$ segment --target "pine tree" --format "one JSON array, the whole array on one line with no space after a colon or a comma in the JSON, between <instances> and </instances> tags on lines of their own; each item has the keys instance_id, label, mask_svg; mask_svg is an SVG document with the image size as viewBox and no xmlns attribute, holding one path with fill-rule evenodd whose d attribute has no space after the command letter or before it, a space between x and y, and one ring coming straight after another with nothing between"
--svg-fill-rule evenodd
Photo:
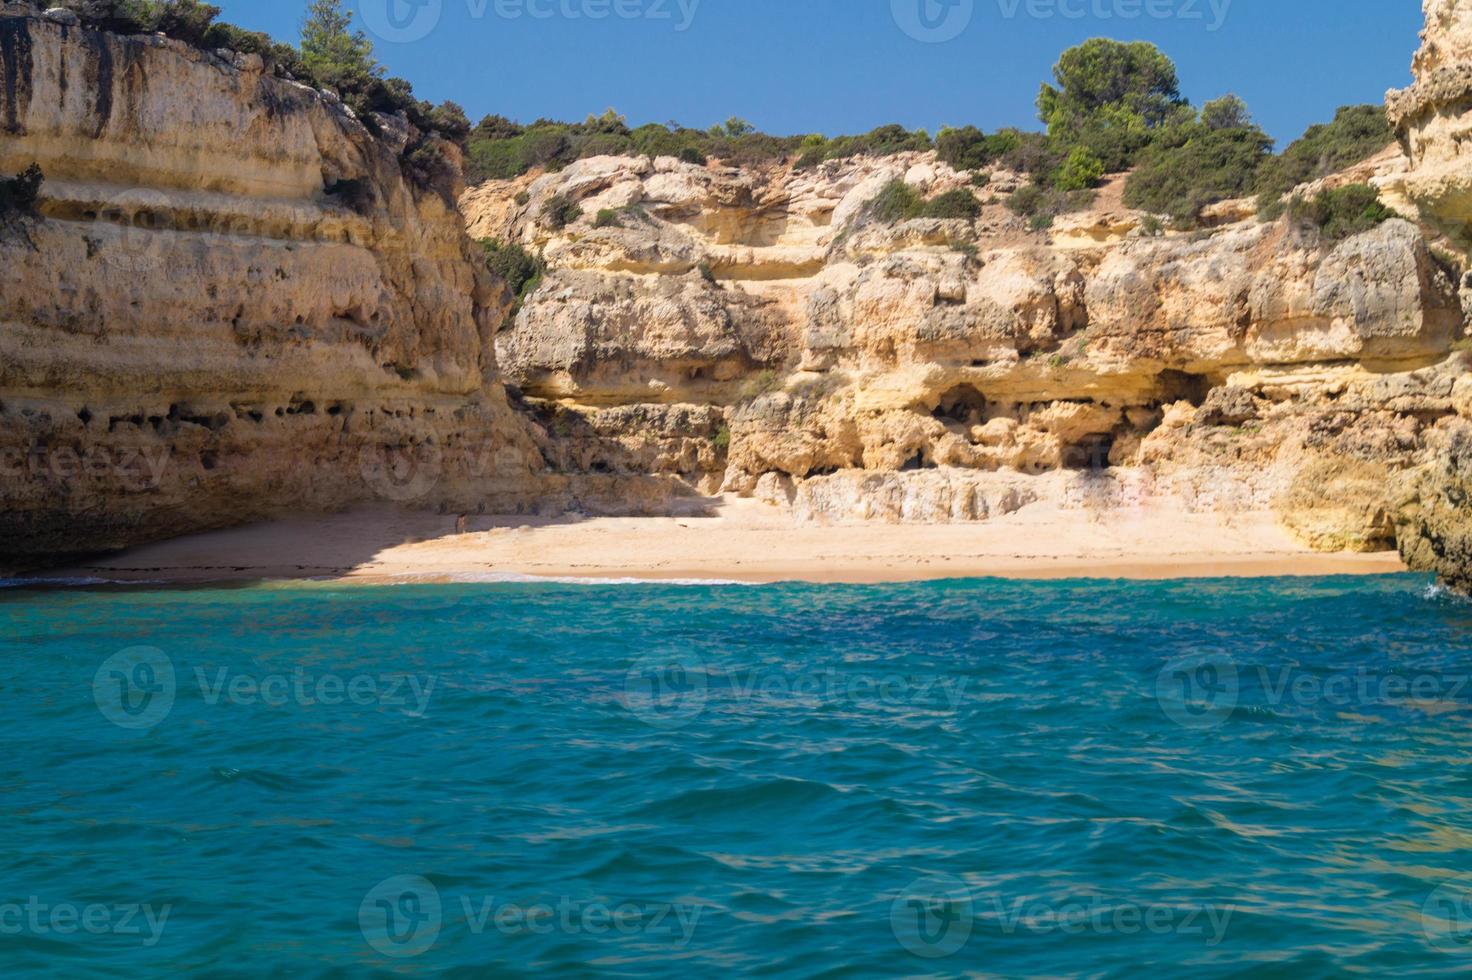
<instances>
[{"instance_id":1,"label":"pine tree","mask_svg":"<svg viewBox=\"0 0 1472 980\"><path fill-rule=\"evenodd\" d=\"M319 85L335 88L340 92L361 90L373 80L382 77L384 70L374 59L372 43L363 32L352 29L352 14L345 9L341 0L311 0L308 6L300 44L302 62Z\"/></svg>"}]
</instances>

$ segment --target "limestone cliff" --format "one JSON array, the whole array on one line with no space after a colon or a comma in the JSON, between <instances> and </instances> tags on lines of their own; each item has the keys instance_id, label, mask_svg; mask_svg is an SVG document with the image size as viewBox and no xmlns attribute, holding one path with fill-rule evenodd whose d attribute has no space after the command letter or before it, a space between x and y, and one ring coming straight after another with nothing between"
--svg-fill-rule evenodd
<instances>
[{"instance_id":1,"label":"limestone cliff","mask_svg":"<svg viewBox=\"0 0 1472 980\"><path fill-rule=\"evenodd\" d=\"M515 241L546 256L550 274L497 342L505 373L559 430L564 466L678 474L699 488L753 494L791 508L798 520L978 521L1043 500L1119 514L1157 499L1217 512L1272 509L1307 542L1325 549L1394 547L1392 477L1428 462L1456 413L1454 391L1466 367L1451 347L1463 331L1455 281L1412 222L1396 220L1336 245L1288 223L1258 223L1248 201L1219 209L1221 225L1203 233L1162 235L1118 204L1119 184L1107 187L1094 211L1064 219L1049 233L1032 232L999 201L1021 178L1005 171L958 174L927 153L835 162L811 169L730 170L661 159L593 158L558 173L480 186L461 200L473 235ZM987 205L976 220L875 221L865 204L896 178L928 196L978 183ZM582 216L564 228L550 227L548 200L577 201Z\"/></svg>"},{"instance_id":2,"label":"limestone cliff","mask_svg":"<svg viewBox=\"0 0 1472 980\"><path fill-rule=\"evenodd\" d=\"M28 5L0 5L0 176L39 163L47 176L35 214L0 215L0 566L27 565L253 519L379 499L420 507L491 511L658 511L675 494L741 493L787 509L797 522L977 522L1038 505L1085 509L1105 520L1140 518L1158 504L1223 514L1268 510L1320 549L1403 549L1412 562L1472 588L1472 538L1464 534L1472 457L1472 388L1457 270L1441 249L1470 238L1472 176L1457 161L1472 91L1467 4L1431 0L1416 87L1390 99L1404 144L1333 180L1376 181L1406 217L1338 243L1289 222L1259 223L1249 200L1214 207L1203 232L1163 234L1151 218L1123 207L1117 178L1092 209L1035 232L1001 203L1023 178L1003 170L959 174L926 153L741 170L665 159L603 157L458 193L458 149L425 137L398 117L357 118L333 98L265 72L255 57L197 50L161 37L113 37ZM877 220L868 204L895 179L928 197L973 188L985 204L976 219ZM470 238L515 241L547 261L542 285L517 308Z\"/></svg>"},{"instance_id":3,"label":"limestone cliff","mask_svg":"<svg viewBox=\"0 0 1472 980\"><path fill-rule=\"evenodd\" d=\"M447 163L438 177L416 176L403 151L421 138L398 117L359 121L331 97L263 72L258 57L203 52L160 36L121 37L86 29L63 11L44 17L27 5L0 5L0 175L38 163L46 175L36 215L9 215L0 230L0 520L0 565L24 565L292 511L332 508L369 499L513 510L532 505L542 456L500 387L491 336L510 302L503 285L486 275L454 209L458 149L443 143L433 148Z\"/></svg>"},{"instance_id":4,"label":"limestone cliff","mask_svg":"<svg viewBox=\"0 0 1472 980\"><path fill-rule=\"evenodd\" d=\"M1414 63L1415 83L1408 89L1389 93L1388 106L1410 164L1398 187L1427 220L1465 251L1472 243L1472 165L1465 155L1472 138L1472 3L1465 0L1424 0L1427 23ZM1453 399L1459 417L1438 427L1432 459L1405 479L1397 510L1398 537L1404 554L1414 567L1437 571L1446 583L1472 594L1472 420L1472 379L1461 377L1454 382Z\"/></svg>"}]
</instances>

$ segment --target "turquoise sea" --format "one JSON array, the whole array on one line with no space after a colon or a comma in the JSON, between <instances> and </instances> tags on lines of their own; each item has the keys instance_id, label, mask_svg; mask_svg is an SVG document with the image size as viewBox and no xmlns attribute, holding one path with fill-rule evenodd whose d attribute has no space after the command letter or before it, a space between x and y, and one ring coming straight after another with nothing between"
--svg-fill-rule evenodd
<instances>
[{"instance_id":1,"label":"turquoise sea","mask_svg":"<svg viewBox=\"0 0 1472 980\"><path fill-rule=\"evenodd\" d=\"M961 581L884 587L490 584L451 587L0 590L0 681L6 699L0 756L0 976L122 977L613 976L1386 977L1455 975L1472 963L1472 608L1414 575L1377 578L1146 583Z\"/></svg>"}]
</instances>

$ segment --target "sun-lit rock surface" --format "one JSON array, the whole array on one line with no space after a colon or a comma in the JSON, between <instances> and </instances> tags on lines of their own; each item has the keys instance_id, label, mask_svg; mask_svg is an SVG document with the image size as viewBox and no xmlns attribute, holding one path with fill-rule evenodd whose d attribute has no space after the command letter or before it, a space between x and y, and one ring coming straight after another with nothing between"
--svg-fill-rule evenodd
<instances>
[{"instance_id":1,"label":"sun-lit rock surface","mask_svg":"<svg viewBox=\"0 0 1472 980\"><path fill-rule=\"evenodd\" d=\"M0 235L0 562L23 565L271 515L383 499L508 508L533 505L531 475L543 464L535 444L504 398L490 339L509 302L503 287L478 268L454 207L455 179L409 180L399 154L413 134L386 117L379 137L312 89L262 74L259 58L208 54L160 37L116 37L46 18L23 6L0 7L0 174L13 174L35 161L46 174L38 216L5 219Z\"/></svg>"},{"instance_id":2,"label":"sun-lit rock surface","mask_svg":"<svg viewBox=\"0 0 1472 980\"><path fill-rule=\"evenodd\" d=\"M1394 546L1389 478L1426 460L1435 428L1454 414L1448 393L1461 364L1447 360L1463 323L1455 283L1411 222L1397 220L1334 246L1285 223L1259 224L1250 206L1221 209L1220 226L1204 233L1149 236L1144 215L1121 208L1106 192L1095 211L1063 218L1050 232L1034 232L1000 203L994 188L1015 186L1017 175L998 171L974 191L985 206L979 218L878 223L864 207L890 180L903 179L928 197L973 184L926 153L833 162L811 170L702 167L667 159L593 158L556 173L482 185L461 199L472 235L512 241L544 254L552 271L496 343L507 379L571 430L597 432L633 411L644 422L620 440L647 443L640 459L678 458L681 475L705 491L718 487L789 506L800 521L980 522L1071 484L1028 479L1057 469L1077 471L1071 495L1106 511L1140 495L1174 498L1204 510L1276 509L1288 527L1319 548L1377 549ZM658 420L698 414L711 451L693 451ZM563 229L551 228L542 209L556 194L578 203L582 215ZM581 437L582 455L611 470L637 466L623 449L599 459L597 438Z\"/></svg>"},{"instance_id":3,"label":"sun-lit rock surface","mask_svg":"<svg viewBox=\"0 0 1472 980\"><path fill-rule=\"evenodd\" d=\"M1388 108L1410 162L1407 169L1392 185L1419 210L1424 219L1465 252L1472 243L1472 162L1466 154L1472 142L1472 4L1464 0L1424 0L1427 23L1414 64L1415 82L1410 88L1388 94ZM1401 550L1414 568L1437 571L1445 582L1472 594L1472 442L1472 378L1463 372L1445 384L1441 395L1455 410L1432 434L1430 460L1401 480L1395 518Z\"/></svg>"}]
</instances>

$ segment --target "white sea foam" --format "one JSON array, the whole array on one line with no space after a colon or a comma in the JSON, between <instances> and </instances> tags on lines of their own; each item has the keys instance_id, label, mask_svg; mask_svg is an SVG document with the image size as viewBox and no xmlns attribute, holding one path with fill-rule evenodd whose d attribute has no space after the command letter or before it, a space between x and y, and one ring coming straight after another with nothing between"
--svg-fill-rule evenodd
<instances>
[{"instance_id":1,"label":"white sea foam","mask_svg":"<svg viewBox=\"0 0 1472 980\"><path fill-rule=\"evenodd\" d=\"M1423 592L1423 598L1430 600L1448 600L1461 603L1470 603L1472 599L1449 588L1441 582L1432 582Z\"/></svg>"}]
</instances>

